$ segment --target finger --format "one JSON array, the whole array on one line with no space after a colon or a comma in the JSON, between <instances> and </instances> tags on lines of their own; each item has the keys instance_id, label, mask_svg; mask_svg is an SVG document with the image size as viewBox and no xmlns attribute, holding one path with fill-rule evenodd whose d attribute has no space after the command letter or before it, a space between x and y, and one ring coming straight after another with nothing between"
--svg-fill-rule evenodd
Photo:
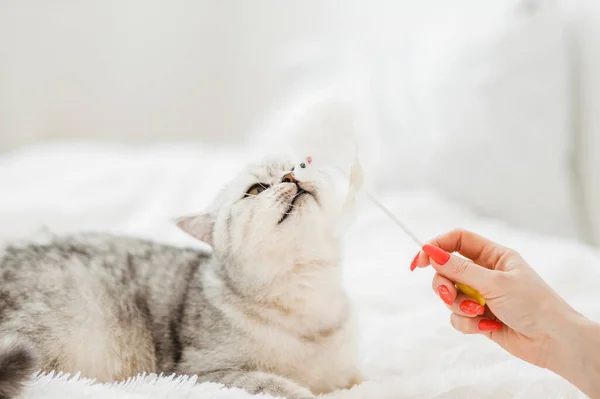
<instances>
[{"instance_id":1,"label":"finger","mask_svg":"<svg viewBox=\"0 0 600 399\"><path fill-rule=\"evenodd\" d=\"M452 282L438 273L436 273L433 278L432 283L432 288L440 298L448 307L452 312L462 316L471 317L480 316L484 314L486 308L466 295L460 293Z\"/></svg>"},{"instance_id":2,"label":"finger","mask_svg":"<svg viewBox=\"0 0 600 399\"><path fill-rule=\"evenodd\" d=\"M476 301L466 295L462 294L458 294L454 301L449 308L454 313L458 315L471 318L484 315L486 308L480 304Z\"/></svg>"},{"instance_id":3,"label":"finger","mask_svg":"<svg viewBox=\"0 0 600 399\"><path fill-rule=\"evenodd\" d=\"M498 319L489 308L486 305L484 313L482 316L485 318L487 318L493 320L498 320Z\"/></svg>"},{"instance_id":4,"label":"finger","mask_svg":"<svg viewBox=\"0 0 600 399\"><path fill-rule=\"evenodd\" d=\"M412 271L417 267L418 267L422 268L430 265L429 256L425 253L423 251L419 251L415 256L412 261L410 265L410 270Z\"/></svg>"},{"instance_id":5,"label":"finger","mask_svg":"<svg viewBox=\"0 0 600 399\"><path fill-rule=\"evenodd\" d=\"M469 231L461 229L456 229L441 235L426 243L440 248L450 253L457 252L473 261L474 263L493 270L501 258L510 250L498 244L479 235ZM426 260L419 259L420 263Z\"/></svg>"},{"instance_id":6,"label":"finger","mask_svg":"<svg viewBox=\"0 0 600 399\"><path fill-rule=\"evenodd\" d=\"M455 286L451 281L437 273L433 277L432 283L432 287L434 291L446 305L451 306L454 302L458 292Z\"/></svg>"},{"instance_id":7,"label":"finger","mask_svg":"<svg viewBox=\"0 0 600 399\"><path fill-rule=\"evenodd\" d=\"M439 248L428 244L424 244L423 249L429 256L431 264L437 272L451 281L461 283L472 287L477 290L483 289L490 284L491 280L496 272L482 267L465 258L455 255L451 255Z\"/></svg>"},{"instance_id":8,"label":"finger","mask_svg":"<svg viewBox=\"0 0 600 399\"><path fill-rule=\"evenodd\" d=\"M506 328L500 321L492 320L481 316L475 317L466 317L453 313L450 319L451 325L457 330L465 334L485 334L487 335L493 332L501 331L502 329Z\"/></svg>"}]
</instances>

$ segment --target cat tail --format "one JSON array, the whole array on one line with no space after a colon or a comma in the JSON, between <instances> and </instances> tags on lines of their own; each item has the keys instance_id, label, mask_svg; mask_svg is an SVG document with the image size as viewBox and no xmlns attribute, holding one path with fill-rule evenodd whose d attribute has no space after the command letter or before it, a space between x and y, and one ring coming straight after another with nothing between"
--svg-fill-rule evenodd
<instances>
[{"instance_id":1,"label":"cat tail","mask_svg":"<svg viewBox=\"0 0 600 399\"><path fill-rule=\"evenodd\" d=\"M15 397L20 394L26 382L37 369L37 355L34 346L28 341L17 336L5 336L0 338L0 399L10 399Z\"/></svg>"}]
</instances>

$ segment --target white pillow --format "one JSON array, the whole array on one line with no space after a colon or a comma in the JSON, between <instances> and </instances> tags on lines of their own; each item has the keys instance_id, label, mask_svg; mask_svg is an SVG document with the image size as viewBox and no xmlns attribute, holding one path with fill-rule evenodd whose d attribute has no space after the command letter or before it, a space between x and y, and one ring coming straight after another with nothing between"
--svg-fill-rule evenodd
<instances>
[{"instance_id":1,"label":"white pillow","mask_svg":"<svg viewBox=\"0 0 600 399\"><path fill-rule=\"evenodd\" d=\"M583 233L577 220L573 175L571 137L572 116L570 110L571 75L563 19L557 7L541 2L486 2L472 1L472 6L434 20L423 27L424 35L416 47L413 61L414 111L419 124L415 130L417 137L406 135L397 140L414 147L404 148L404 153L413 153L402 162L417 165L420 179L433 186L444 196L467 205L485 215L503 219L518 226L546 233L580 237Z\"/></svg>"},{"instance_id":2,"label":"white pillow","mask_svg":"<svg viewBox=\"0 0 600 399\"><path fill-rule=\"evenodd\" d=\"M576 97L576 115L577 119L574 124L578 154L575 160L577 165L581 183L586 221L594 243L600 246L600 114L599 110L600 98L600 36L600 3L596 0L562 0L569 21L570 33L572 40L576 79L574 90Z\"/></svg>"}]
</instances>

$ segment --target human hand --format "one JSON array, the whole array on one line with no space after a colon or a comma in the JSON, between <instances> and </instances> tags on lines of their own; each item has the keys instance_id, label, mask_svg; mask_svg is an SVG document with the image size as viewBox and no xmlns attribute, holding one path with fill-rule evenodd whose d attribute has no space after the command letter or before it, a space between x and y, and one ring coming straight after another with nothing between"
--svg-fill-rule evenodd
<instances>
[{"instance_id":1,"label":"human hand","mask_svg":"<svg viewBox=\"0 0 600 399\"><path fill-rule=\"evenodd\" d=\"M543 367L549 367L549 346L554 345L558 339L569 332L564 330L572 327L565 321L582 317L576 312L553 290L542 279L515 251L497 244L478 235L464 230L454 230L429 241L417 255L411 265L411 269L432 265L436 272L431 286L451 310L451 323L457 330L466 334L478 333L486 335L510 353L530 363ZM482 306L456 289L454 282L466 284L479 291L486 300L487 308ZM466 258L448 254L456 251Z\"/></svg>"}]
</instances>

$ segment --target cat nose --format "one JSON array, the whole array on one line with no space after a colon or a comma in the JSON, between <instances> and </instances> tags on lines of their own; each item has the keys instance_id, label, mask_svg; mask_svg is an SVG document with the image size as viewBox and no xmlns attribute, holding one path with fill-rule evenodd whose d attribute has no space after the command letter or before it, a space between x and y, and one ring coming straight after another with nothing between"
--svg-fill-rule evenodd
<instances>
[{"instance_id":1,"label":"cat nose","mask_svg":"<svg viewBox=\"0 0 600 399\"><path fill-rule=\"evenodd\" d=\"M293 173L289 173L285 175L284 175L282 179L282 182L285 183L298 183L298 181L293 175Z\"/></svg>"}]
</instances>

